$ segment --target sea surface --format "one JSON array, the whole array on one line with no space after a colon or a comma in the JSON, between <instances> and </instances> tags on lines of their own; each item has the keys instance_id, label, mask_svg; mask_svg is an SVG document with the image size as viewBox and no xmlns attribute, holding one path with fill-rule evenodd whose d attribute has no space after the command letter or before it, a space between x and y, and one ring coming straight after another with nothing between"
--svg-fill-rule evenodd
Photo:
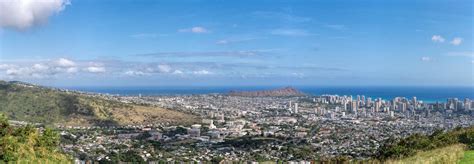
<instances>
[{"instance_id":1,"label":"sea surface","mask_svg":"<svg viewBox=\"0 0 474 164\"><path fill-rule=\"evenodd\" d=\"M404 97L411 98L415 96L419 100L427 102L437 102L435 101L443 102L450 98L458 98L463 101L465 98L474 99L474 87L405 87L383 87L379 86L375 87L362 87L358 86L354 87L346 86L326 87L306 86L296 86L297 89L307 94L314 95L332 94L333 95L352 95L354 98L358 95L365 95L366 97L377 98L381 98L386 100L390 100L396 97ZM226 87L222 86L216 87L199 87L195 86L191 87L187 87L66 87L66 89L70 89L88 92L92 92L117 95L137 95L141 94L142 96L165 95L180 95L199 94L222 93L227 93L232 90L243 91L253 91L280 88L281 87L255 86L243 86L245 87L238 86Z\"/></svg>"}]
</instances>

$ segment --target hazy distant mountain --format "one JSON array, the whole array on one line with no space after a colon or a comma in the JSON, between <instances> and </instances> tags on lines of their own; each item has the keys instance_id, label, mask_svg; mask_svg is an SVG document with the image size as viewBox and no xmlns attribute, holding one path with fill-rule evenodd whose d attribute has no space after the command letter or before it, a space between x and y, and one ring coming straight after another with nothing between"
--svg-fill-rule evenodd
<instances>
[{"instance_id":1,"label":"hazy distant mountain","mask_svg":"<svg viewBox=\"0 0 474 164\"><path fill-rule=\"evenodd\" d=\"M240 96L255 97L274 96L301 96L305 94L294 88L290 87L286 87L284 88L274 89L270 90L254 91L231 91L230 90L229 95L234 96Z\"/></svg>"},{"instance_id":2,"label":"hazy distant mountain","mask_svg":"<svg viewBox=\"0 0 474 164\"><path fill-rule=\"evenodd\" d=\"M68 125L111 125L162 123L168 122L173 123L188 124L194 122L195 117L191 115L175 111L155 107L131 104L108 99L98 96L92 96L74 92L62 91L55 89L42 87L20 82L10 82L0 81L0 112L6 114L11 120L26 121L36 123Z\"/></svg>"}]
</instances>

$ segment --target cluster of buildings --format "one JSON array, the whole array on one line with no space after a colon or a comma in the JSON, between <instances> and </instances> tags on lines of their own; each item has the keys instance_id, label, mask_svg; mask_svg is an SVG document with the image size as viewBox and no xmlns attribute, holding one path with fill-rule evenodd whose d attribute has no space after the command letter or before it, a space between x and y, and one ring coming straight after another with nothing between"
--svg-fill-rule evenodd
<instances>
[{"instance_id":1,"label":"cluster of buildings","mask_svg":"<svg viewBox=\"0 0 474 164\"><path fill-rule=\"evenodd\" d=\"M81 159L108 160L113 152L124 152L132 151L147 161L210 161L216 158L234 161L246 161L279 160L290 161L324 159L339 157L366 159L373 157L386 140L401 138L417 133L429 134L438 129L449 129L474 125L473 101L466 99L462 101L455 98L442 102L427 103L419 100L415 97L411 98L397 97L391 100L375 99L363 96L356 97L332 95L289 97L244 97L213 94L205 95L145 96L115 96L110 98L121 102L147 104L194 114L202 118L202 122L191 126L167 125L102 128L84 129L80 130L67 128L63 128L64 135L69 136L74 135L77 142L67 145L63 145L64 149L78 157L82 154L86 154L88 158Z\"/></svg>"}]
</instances>

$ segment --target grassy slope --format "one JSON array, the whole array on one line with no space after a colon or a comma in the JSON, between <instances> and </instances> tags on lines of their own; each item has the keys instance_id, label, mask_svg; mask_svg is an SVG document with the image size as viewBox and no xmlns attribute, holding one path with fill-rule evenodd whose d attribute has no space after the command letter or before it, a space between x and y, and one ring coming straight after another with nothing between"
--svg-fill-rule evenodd
<instances>
[{"instance_id":1,"label":"grassy slope","mask_svg":"<svg viewBox=\"0 0 474 164\"><path fill-rule=\"evenodd\" d=\"M469 150L471 151L466 151L464 152L464 156L460 162L459 164L470 164L474 163L474 150Z\"/></svg>"},{"instance_id":2,"label":"grassy slope","mask_svg":"<svg viewBox=\"0 0 474 164\"><path fill-rule=\"evenodd\" d=\"M465 146L462 144L455 144L457 145L453 145L428 151L425 151L419 152L414 156L398 160L390 160L385 163L390 164L422 164L443 163L458 163L464 155Z\"/></svg>"},{"instance_id":3,"label":"grassy slope","mask_svg":"<svg viewBox=\"0 0 474 164\"><path fill-rule=\"evenodd\" d=\"M189 124L195 121L195 117L187 114L155 107L140 106L127 104L119 102L81 95L74 93L70 93L35 87L26 87L21 85L0 81L0 112L5 113L10 119L30 122L50 124L59 123L69 125L115 124L113 125L130 124L155 123L161 123L165 122Z\"/></svg>"}]
</instances>

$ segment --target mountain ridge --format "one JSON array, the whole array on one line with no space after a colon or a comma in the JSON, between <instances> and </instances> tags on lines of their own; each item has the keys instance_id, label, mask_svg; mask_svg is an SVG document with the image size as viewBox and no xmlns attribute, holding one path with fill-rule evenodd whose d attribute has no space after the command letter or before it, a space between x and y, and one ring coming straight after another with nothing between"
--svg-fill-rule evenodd
<instances>
[{"instance_id":1,"label":"mountain ridge","mask_svg":"<svg viewBox=\"0 0 474 164\"><path fill-rule=\"evenodd\" d=\"M169 123L190 124L196 121L195 116L167 109L157 107L127 103L108 99L98 96L87 95L79 92L73 92L21 82L9 82L0 80L0 112L3 113L13 120L53 125L132 125L162 123Z\"/></svg>"}]
</instances>

